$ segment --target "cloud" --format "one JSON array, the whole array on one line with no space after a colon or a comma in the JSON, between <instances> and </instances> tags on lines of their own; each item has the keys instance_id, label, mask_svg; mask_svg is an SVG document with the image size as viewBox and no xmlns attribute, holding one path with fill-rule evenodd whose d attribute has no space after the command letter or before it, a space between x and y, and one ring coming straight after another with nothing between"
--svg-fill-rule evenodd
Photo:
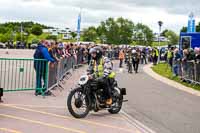
<instances>
[{"instance_id":1,"label":"cloud","mask_svg":"<svg viewBox=\"0 0 200 133\"><path fill-rule=\"evenodd\" d=\"M197 0L184 0L186 1L178 0L122 0L74 0L7 0L5 1L0 1L0 5L4 5L0 9L0 21L4 22L7 21L30 21L30 20L38 22L52 26L61 27L69 27L75 30L76 26L78 13L80 12L80 8L82 8L82 28L90 26L97 26L100 22L105 20L109 17L124 17L129 19L136 23L141 22L148 25L157 33L158 27L157 21L161 19L164 23L163 28L169 28L178 32L182 26L187 26L187 16L192 10L195 14L199 14L199 10L200 4ZM199 16L196 17L199 18Z\"/></svg>"},{"instance_id":2,"label":"cloud","mask_svg":"<svg viewBox=\"0 0 200 133\"><path fill-rule=\"evenodd\" d=\"M133 9L139 7L150 8L154 8L158 9L163 10L169 13L183 15L190 13L191 11L195 12L199 12L200 11L199 6L200 8L200 2L197 0L154 0L94 0L96 1L92 0L50 0L50 2L56 5L63 6L68 5L85 8L93 10L118 10L123 11L128 9L131 8Z\"/></svg>"}]
</instances>

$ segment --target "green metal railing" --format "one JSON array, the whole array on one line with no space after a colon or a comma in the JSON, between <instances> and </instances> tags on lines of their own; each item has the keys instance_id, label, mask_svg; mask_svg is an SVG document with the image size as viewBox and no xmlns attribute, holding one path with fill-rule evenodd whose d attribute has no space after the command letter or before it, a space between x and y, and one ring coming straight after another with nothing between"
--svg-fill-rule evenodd
<instances>
[{"instance_id":1,"label":"green metal railing","mask_svg":"<svg viewBox=\"0 0 200 133\"><path fill-rule=\"evenodd\" d=\"M48 87L48 64L47 60L39 59L26 59L8 58L0 58L0 88L3 88L4 92L14 91L18 91L35 90L43 94L44 92Z\"/></svg>"}]
</instances>

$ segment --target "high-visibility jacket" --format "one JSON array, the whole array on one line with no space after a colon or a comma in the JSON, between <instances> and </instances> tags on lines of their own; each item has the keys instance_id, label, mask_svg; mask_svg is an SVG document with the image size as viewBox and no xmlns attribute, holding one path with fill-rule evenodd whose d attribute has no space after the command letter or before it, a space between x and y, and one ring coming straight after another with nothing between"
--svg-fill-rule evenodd
<instances>
[{"instance_id":1,"label":"high-visibility jacket","mask_svg":"<svg viewBox=\"0 0 200 133\"><path fill-rule=\"evenodd\" d=\"M167 59L169 59L173 57L173 53L169 50L167 52Z\"/></svg>"},{"instance_id":2,"label":"high-visibility jacket","mask_svg":"<svg viewBox=\"0 0 200 133\"><path fill-rule=\"evenodd\" d=\"M155 49L156 53L157 58L159 56L159 52L158 49Z\"/></svg>"},{"instance_id":3,"label":"high-visibility jacket","mask_svg":"<svg viewBox=\"0 0 200 133\"><path fill-rule=\"evenodd\" d=\"M104 63L102 58L101 57L99 64L97 64L97 63L94 59L94 64L93 62L94 67L94 71L96 76L98 77L102 77L104 73Z\"/></svg>"},{"instance_id":4,"label":"high-visibility jacket","mask_svg":"<svg viewBox=\"0 0 200 133\"><path fill-rule=\"evenodd\" d=\"M115 78L116 74L113 72L111 72L112 68L112 63L109 59L105 57L104 59L104 57L100 59L97 65L97 61L96 60L92 60L91 65L92 65L92 69L94 70L95 77L104 77Z\"/></svg>"}]
</instances>

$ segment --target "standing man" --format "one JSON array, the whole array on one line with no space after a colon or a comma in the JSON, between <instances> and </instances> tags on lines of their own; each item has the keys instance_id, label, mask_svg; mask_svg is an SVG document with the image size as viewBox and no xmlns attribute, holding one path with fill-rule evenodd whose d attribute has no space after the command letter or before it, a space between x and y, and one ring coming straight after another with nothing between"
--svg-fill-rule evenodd
<instances>
[{"instance_id":1,"label":"standing man","mask_svg":"<svg viewBox=\"0 0 200 133\"><path fill-rule=\"evenodd\" d=\"M138 73L138 70L140 58L140 53L139 49L135 50L135 49L132 50L132 54L133 60L132 58L133 64L132 62L134 69L135 73Z\"/></svg>"},{"instance_id":2,"label":"standing man","mask_svg":"<svg viewBox=\"0 0 200 133\"><path fill-rule=\"evenodd\" d=\"M132 62L133 56L132 58L132 53L131 49L129 49L128 54L127 64L128 66L128 73L132 73L132 66L133 60Z\"/></svg>"},{"instance_id":3,"label":"standing man","mask_svg":"<svg viewBox=\"0 0 200 133\"><path fill-rule=\"evenodd\" d=\"M122 68L123 61L125 57L124 52L122 49L119 54L119 58L120 62L119 67Z\"/></svg>"},{"instance_id":4,"label":"standing man","mask_svg":"<svg viewBox=\"0 0 200 133\"><path fill-rule=\"evenodd\" d=\"M40 95L46 91L47 89L46 83L48 79L47 74L46 76L48 66L48 62L49 60L52 63L56 62L54 61L56 60L52 58L48 51L48 42L44 41L41 41L38 45L35 51L34 56L34 68L36 72L36 87L35 96ZM44 83L42 86L42 78ZM40 59L44 59L48 61L46 61L42 60ZM53 64L50 65L53 67ZM40 89L43 88L43 90Z\"/></svg>"},{"instance_id":5,"label":"standing man","mask_svg":"<svg viewBox=\"0 0 200 133\"><path fill-rule=\"evenodd\" d=\"M155 46L152 52L153 60L153 65L157 65L159 53L159 51L158 50Z\"/></svg>"},{"instance_id":6,"label":"standing man","mask_svg":"<svg viewBox=\"0 0 200 133\"><path fill-rule=\"evenodd\" d=\"M141 56L142 60L141 63L144 64L144 63L147 64L146 55L146 48L143 48L141 52Z\"/></svg>"}]
</instances>

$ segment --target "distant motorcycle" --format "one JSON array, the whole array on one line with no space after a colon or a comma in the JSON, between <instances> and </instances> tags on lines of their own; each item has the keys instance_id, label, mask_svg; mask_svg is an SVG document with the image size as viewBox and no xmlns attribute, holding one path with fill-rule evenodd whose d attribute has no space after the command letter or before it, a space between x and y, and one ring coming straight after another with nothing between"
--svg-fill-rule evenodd
<instances>
[{"instance_id":1,"label":"distant motorcycle","mask_svg":"<svg viewBox=\"0 0 200 133\"><path fill-rule=\"evenodd\" d=\"M78 87L77 87L71 91L68 97L67 102L68 109L72 116L73 116L76 118L82 118L86 117L91 110L93 110L96 112L103 109L107 109L111 114L115 114L119 112L120 111L122 107L122 103L126 101L124 99L123 101L123 96L126 95L126 89L124 88L119 88L117 84L117 81L113 78L109 78L109 84L111 85L112 91L112 101L113 101L112 105L107 105L106 102L105 93L103 87L104 89L104 86L98 83L95 79L91 79L88 74L83 76L82 75L78 82Z\"/></svg>"}]
</instances>

